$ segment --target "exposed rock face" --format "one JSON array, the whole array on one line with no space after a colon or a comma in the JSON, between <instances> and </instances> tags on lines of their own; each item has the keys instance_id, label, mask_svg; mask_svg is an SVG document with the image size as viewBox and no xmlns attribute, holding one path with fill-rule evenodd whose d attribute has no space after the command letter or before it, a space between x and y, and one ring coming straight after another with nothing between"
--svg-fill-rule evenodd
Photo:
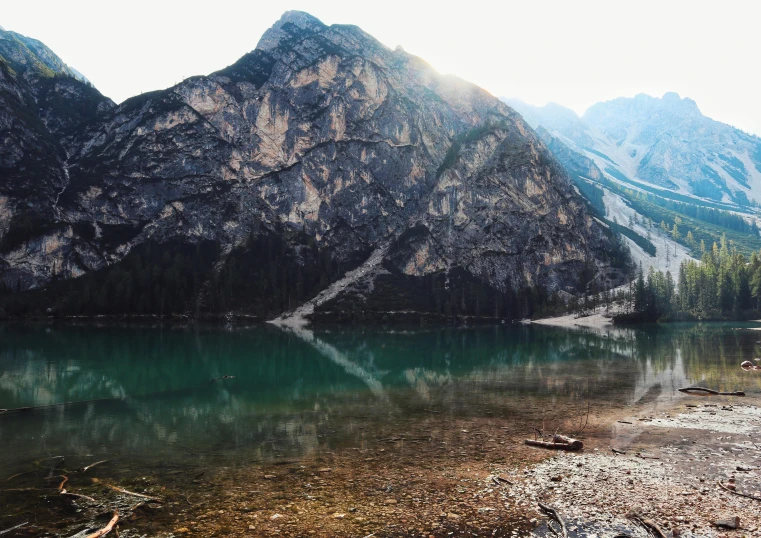
<instances>
[{"instance_id":1,"label":"exposed rock face","mask_svg":"<svg viewBox=\"0 0 761 538\"><path fill-rule=\"evenodd\" d=\"M355 26L327 26L305 13L288 12L264 35L256 49L231 66L209 76L192 77L174 87L136 97L114 107L63 84L54 85L55 96L72 92L72 102L82 99L90 105L78 122L57 114L42 90L32 90L51 145L59 152L46 175L50 188L43 198L52 209L46 224L52 228L2 249L5 283L25 287L43 284L55 274L64 279L118 262L130 251L145 243L214 241L222 248L214 270L219 274L244 259L246 249L259 248L258 237L280 237L288 264L306 264L329 256L332 267L353 268L377 248L389 246L384 262L362 277L369 294L377 275L394 273L415 278L459 270L494 290L519 290L534 286L554 291L579 289L582 269L592 267L592 275L622 278L609 264L612 239L590 218L561 166L517 113L481 89L455 78L437 75L425 62L400 50L391 51ZM29 184L33 179L12 162L9 167ZM9 96L2 103L12 101L14 76L6 75ZM330 282L306 283L304 289L321 290ZM210 303L199 296L196 307ZM5 120L19 121L11 111ZM19 160L29 152L19 148ZM211 293L207 285L196 293ZM41 142L33 147L45 153Z\"/></svg>"},{"instance_id":2,"label":"exposed rock face","mask_svg":"<svg viewBox=\"0 0 761 538\"><path fill-rule=\"evenodd\" d=\"M761 201L761 139L703 116L693 100L668 92L661 99L642 94L629 98L621 98L595 104L580 118L572 111L555 104L537 107L513 100L505 100L523 115L534 128L543 127L565 144L592 159L613 181L646 183L686 194L732 204L745 205L752 200Z\"/></svg>"}]
</instances>

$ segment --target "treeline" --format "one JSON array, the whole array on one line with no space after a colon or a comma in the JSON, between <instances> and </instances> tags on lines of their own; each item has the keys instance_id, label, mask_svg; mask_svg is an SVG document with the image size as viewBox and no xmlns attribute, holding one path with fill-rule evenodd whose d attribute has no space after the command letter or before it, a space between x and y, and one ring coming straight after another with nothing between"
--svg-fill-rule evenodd
<instances>
[{"instance_id":1,"label":"treeline","mask_svg":"<svg viewBox=\"0 0 761 538\"><path fill-rule=\"evenodd\" d=\"M333 252L326 248L318 248L314 240L301 231L285 231L280 234L262 232L250 235L244 243L225 255L217 242L205 241L194 244L174 241L161 244L149 242L135 248L120 261L106 268L73 279L53 281L47 288L20 292L9 289L0 289L0 314L12 317L24 317L46 315L75 316L168 316L215 317L232 311L259 319L267 319L299 305L316 294L367 257L368 252L357 252L347 260L337 261Z\"/></svg>"},{"instance_id":2,"label":"treeline","mask_svg":"<svg viewBox=\"0 0 761 538\"><path fill-rule=\"evenodd\" d=\"M622 195L626 197L629 205L638 213L644 217L643 225L649 230L653 230L657 227L674 241L687 247L691 250L693 257L700 257L707 246L720 242L723 236L734 244L738 251L748 256L753 252L761 249L761 237L755 224L746 223L746 231L741 231L700 220L649 201L649 195L628 189L620 189ZM695 208L701 210L701 215L707 218L713 218L718 222L723 222L739 228L735 219L745 220L741 217L732 215L727 212L703 208ZM725 212L728 216L721 216Z\"/></svg>"},{"instance_id":3,"label":"treeline","mask_svg":"<svg viewBox=\"0 0 761 538\"><path fill-rule=\"evenodd\" d=\"M675 280L670 272L651 271L645 276L640 268L636 281L632 283L624 301L624 313L617 317L617 321L698 320L740 320L757 318L761 309L761 253L753 252L749 260L723 237L720 245L714 243L711 249L704 251L700 262L690 260L682 263Z\"/></svg>"},{"instance_id":4,"label":"treeline","mask_svg":"<svg viewBox=\"0 0 761 538\"><path fill-rule=\"evenodd\" d=\"M0 293L0 310L11 317L22 317L31 315L56 314L71 316L122 315L168 315L184 313L193 308L192 299L198 295L202 285L219 253L219 245L210 241L194 244L175 242L160 244L149 242L134 249L122 261L102 270L93 272L74 279L53 281L47 288L15 293Z\"/></svg>"},{"instance_id":5,"label":"treeline","mask_svg":"<svg viewBox=\"0 0 761 538\"><path fill-rule=\"evenodd\" d=\"M315 311L315 319L319 322L377 322L430 320L449 323L463 320L480 321L510 320L546 317L562 313L567 306L558 295L538 286L515 290L507 280L502 291L475 277L460 267L420 276L405 275L389 264L383 264L389 272L378 277L369 293L345 293L317 307ZM594 275L591 264L580 269L581 280L591 280Z\"/></svg>"},{"instance_id":6,"label":"treeline","mask_svg":"<svg viewBox=\"0 0 761 538\"><path fill-rule=\"evenodd\" d=\"M713 209L685 203L671 201L651 194L637 193L639 198L644 198L649 202L692 218L717 226L731 230L755 235L759 236L759 230L754 218L750 223L741 216L728 212L730 211Z\"/></svg>"}]
</instances>

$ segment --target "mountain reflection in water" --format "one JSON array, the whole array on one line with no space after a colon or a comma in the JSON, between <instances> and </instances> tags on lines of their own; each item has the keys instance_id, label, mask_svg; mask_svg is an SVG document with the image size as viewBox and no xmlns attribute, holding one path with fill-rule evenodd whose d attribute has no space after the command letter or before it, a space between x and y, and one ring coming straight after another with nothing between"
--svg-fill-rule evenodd
<instances>
[{"instance_id":1,"label":"mountain reflection in water","mask_svg":"<svg viewBox=\"0 0 761 538\"><path fill-rule=\"evenodd\" d=\"M738 365L761 354L757 332L724 324L686 324L597 332L530 326L425 329L329 328L285 330L267 326L244 327L149 325L82 325L8 324L0 326L0 408L44 407L0 414L0 466L10 468L33 459L62 454L155 461L216 456L238 463L307 457L321 449L335 449L371 434L376 425L397 425L401 432L408 423L433 413L445 417L497 416L524 423L529 436L538 416L571 418L583 415L589 404L624 406L673 397L679 387L700 383L722 390L761 391L759 377L745 375Z\"/></svg>"}]
</instances>

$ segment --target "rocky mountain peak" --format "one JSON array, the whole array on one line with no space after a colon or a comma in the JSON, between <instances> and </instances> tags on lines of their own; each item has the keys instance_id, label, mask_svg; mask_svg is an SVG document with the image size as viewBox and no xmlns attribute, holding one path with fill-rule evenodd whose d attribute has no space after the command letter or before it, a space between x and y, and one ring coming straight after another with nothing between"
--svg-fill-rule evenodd
<instances>
[{"instance_id":1,"label":"rocky mountain peak","mask_svg":"<svg viewBox=\"0 0 761 538\"><path fill-rule=\"evenodd\" d=\"M679 94L675 92L666 92L661 99L661 103L672 110L680 112L684 114L701 115L701 113L695 101L687 97L681 98Z\"/></svg>"},{"instance_id":2,"label":"rocky mountain peak","mask_svg":"<svg viewBox=\"0 0 761 538\"><path fill-rule=\"evenodd\" d=\"M46 286L51 280L96 274L114 264L132 272L135 262L176 263L175 274L188 264L187 256L202 256L213 269L188 274L185 287L172 291L173 308L217 312L239 310L258 316L273 316L325 292L332 300L318 305L326 310L375 312L424 311L431 315L528 316L527 290L569 293L583 291L591 281L618 283L625 258L617 254L615 238L589 215L563 169L520 116L482 89L455 77L443 76L417 57L389 49L354 25L325 25L307 13L288 12L264 34L257 48L226 69L186 80L171 89L135 97L84 122L60 128L67 155L45 201L34 204L40 221L30 224L21 195L15 196L8 231L0 230L0 280L13 289ZM151 304L148 291L125 299L135 310L152 311L170 303ZM173 252L156 260L152 244ZM19 169L19 181L28 186L33 181Z\"/></svg>"},{"instance_id":3,"label":"rocky mountain peak","mask_svg":"<svg viewBox=\"0 0 761 538\"><path fill-rule=\"evenodd\" d=\"M318 33L328 27L319 20L319 19L305 12L295 10L291 10L284 13L278 21L263 34L258 43L256 49L264 51L270 51L277 48L286 41L292 39L301 33L311 34Z\"/></svg>"}]
</instances>

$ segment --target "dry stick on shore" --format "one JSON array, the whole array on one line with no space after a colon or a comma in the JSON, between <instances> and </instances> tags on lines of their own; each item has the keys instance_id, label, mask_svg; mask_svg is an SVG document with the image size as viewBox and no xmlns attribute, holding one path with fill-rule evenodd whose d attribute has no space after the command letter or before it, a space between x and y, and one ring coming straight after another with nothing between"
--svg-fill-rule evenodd
<instances>
[{"instance_id":1,"label":"dry stick on shore","mask_svg":"<svg viewBox=\"0 0 761 538\"><path fill-rule=\"evenodd\" d=\"M494 483L498 486L501 487L505 484L510 485L510 486L514 485L512 482L500 476L494 475L492 475L491 478Z\"/></svg>"},{"instance_id":2,"label":"dry stick on shore","mask_svg":"<svg viewBox=\"0 0 761 538\"><path fill-rule=\"evenodd\" d=\"M761 497L759 497L751 495L738 492L729 488L720 482L718 482L719 486L723 489L735 495L754 500L759 501L761 501Z\"/></svg>"},{"instance_id":3,"label":"dry stick on shore","mask_svg":"<svg viewBox=\"0 0 761 538\"><path fill-rule=\"evenodd\" d=\"M643 526L647 530L648 534L656 538L667 538L666 535L663 531L655 522L648 520L641 516L637 514L629 515L629 518Z\"/></svg>"},{"instance_id":4,"label":"dry stick on shore","mask_svg":"<svg viewBox=\"0 0 761 538\"><path fill-rule=\"evenodd\" d=\"M731 392L722 392L709 389L701 387L688 387L686 388L679 388L678 391L685 393L697 392L706 394L711 395L736 396L745 396L745 393L741 391Z\"/></svg>"},{"instance_id":5,"label":"dry stick on shore","mask_svg":"<svg viewBox=\"0 0 761 538\"><path fill-rule=\"evenodd\" d=\"M540 502L538 505L541 510L546 515L553 521L557 522L560 527L560 531L555 530L553 527L548 524L547 527L556 535L565 538L568 536L567 531L565 524L556 509L553 508Z\"/></svg>"},{"instance_id":6,"label":"dry stick on shore","mask_svg":"<svg viewBox=\"0 0 761 538\"><path fill-rule=\"evenodd\" d=\"M555 434L551 442L542 441L527 439L524 441L526 445L552 449L557 449L569 451L577 451L583 449L583 442L579 440Z\"/></svg>"},{"instance_id":7,"label":"dry stick on shore","mask_svg":"<svg viewBox=\"0 0 761 538\"><path fill-rule=\"evenodd\" d=\"M100 538L104 536L110 532L118 521L119 517L118 512L115 511L113 517L106 526L96 532L91 534L86 537L88 538Z\"/></svg>"}]
</instances>

